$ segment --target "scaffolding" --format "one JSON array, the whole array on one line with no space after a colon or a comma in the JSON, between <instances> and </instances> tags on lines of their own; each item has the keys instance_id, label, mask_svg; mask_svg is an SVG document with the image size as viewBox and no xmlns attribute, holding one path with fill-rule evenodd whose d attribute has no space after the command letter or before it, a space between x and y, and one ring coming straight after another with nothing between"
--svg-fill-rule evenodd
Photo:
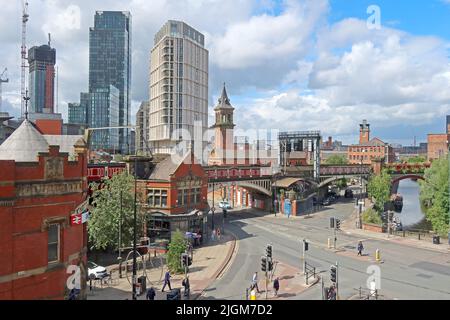
<instances>
[{"instance_id":1,"label":"scaffolding","mask_svg":"<svg viewBox=\"0 0 450 320\"><path fill-rule=\"evenodd\" d=\"M320 153L321 135L320 131L295 131L291 132L280 132L278 136L280 151L280 165L282 165L284 169L284 174L286 173L287 157L287 152L302 151L308 151L309 154L312 154L313 166L313 177L316 181L320 181Z\"/></svg>"}]
</instances>

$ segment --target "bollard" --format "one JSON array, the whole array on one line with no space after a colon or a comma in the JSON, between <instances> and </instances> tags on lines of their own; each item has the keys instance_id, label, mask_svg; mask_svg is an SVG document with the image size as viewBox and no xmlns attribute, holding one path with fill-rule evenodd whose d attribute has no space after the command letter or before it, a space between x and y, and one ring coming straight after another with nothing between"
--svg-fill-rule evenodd
<instances>
[{"instance_id":1,"label":"bollard","mask_svg":"<svg viewBox=\"0 0 450 320\"><path fill-rule=\"evenodd\" d=\"M331 240L332 239L328 238L328 249L332 248L331 247Z\"/></svg>"},{"instance_id":2,"label":"bollard","mask_svg":"<svg viewBox=\"0 0 450 320\"><path fill-rule=\"evenodd\" d=\"M256 293L254 289L253 288L250 294L250 300L256 300Z\"/></svg>"},{"instance_id":3,"label":"bollard","mask_svg":"<svg viewBox=\"0 0 450 320\"><path fill-rule=\"evenodd\" d=\"M380 262L381 261L380 256L380 251L381 250L377 249L375 254L375 258L377 262Z\"/></svg>"}]
</instances>

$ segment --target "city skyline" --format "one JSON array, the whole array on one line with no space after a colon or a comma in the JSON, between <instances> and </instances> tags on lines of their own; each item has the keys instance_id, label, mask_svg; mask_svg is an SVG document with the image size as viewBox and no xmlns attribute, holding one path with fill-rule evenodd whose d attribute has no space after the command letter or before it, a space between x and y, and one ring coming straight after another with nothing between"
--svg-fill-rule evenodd
<instances>
[{"instance_id":1,"label":"city skyline","mask_svg":"<svg viewBox=\"0 0 450 320\"><path fill-rule=\"evenodd\" d=\"M189 2L173 3L169 1L150 7L141 7L138 2L131 2L127 7L115 2L108 3L108 8L98 1L69 5L66 1L42 2L43 10L35 2L30 1L27 48L43 43L48 32L52 34L52 46L58 50L59 82L59 110L67 120L67 102L78 101L79 93L85 91L88 69L88 27L92 25L92 16L96 10L129 10L133 16L133 51L132 124L137 110L142 101L148 100L148 58L154 35L163 23L170 19L180 20L192 25L206 36L205 46L210 52L210 76L208 98L208 126L213 123L212 108L220 93L221 84L225 81L236 110L236 126L253 128L268 127L279 130L286 123L289 130L328 129L321 132L325 136L331 135L349 145L357 140L352 128L364 118L372 123L375 135L388 142L412 145L415 135L418 143L425 141L427 133L444 131L445 125L442 119L450 110L448 92L449 81L448 32L440 28L443 21L442 12L450 11L450 6L443 1L436 0L422 7L402 0L393 5L386 1L378 1L381 12L381 30L371 30L366 27L368 1L350 5L340 1L277 1L234 3L216 3L206 10L201 4L189 6ZM19 87L20 3L7 3L3 12L6 32L2 34L4 46L0 51L10 74L10 81L3 89L4 109L19 112ZM421 28L411 23L417 16L420 11L422 15ZM182 14L173 14L173 8L178 4L181 9ZM357 57L371 57L363 62ZM222 23L216 24L219 15ZM430 22L425 28L424 21Z\"/></svg>"}]
</instances>

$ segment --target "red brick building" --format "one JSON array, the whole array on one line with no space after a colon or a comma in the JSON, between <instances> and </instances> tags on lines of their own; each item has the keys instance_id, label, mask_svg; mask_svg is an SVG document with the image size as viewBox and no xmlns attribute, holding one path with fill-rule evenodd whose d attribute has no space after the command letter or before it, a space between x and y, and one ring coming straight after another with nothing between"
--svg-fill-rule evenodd
<instances>
[{"instance_id":1,"label":"red brick building","mask_svg":"<svg viewBox=\"0 0 450 320\"><path fill-rule=\"evenodd\" d=\"M365 119L361 125L360 123L360 129L359 144L348 146L348 160L349 164L371 164L373 160L379 159L383 159L385 163L390 163L395 162L395 154L392 146L388 144L377 138L370 139L370 126Z\"/></svg>"},{"instance_id":2,"label":"red brick building","mask_svg":"<svg viewBox=\"0 0 450 320\"><path fill-rule=\"evenodd\" d=\"M204 233L204 229L206 222L206 214L209 208L207 201L208 177L201 165L193 156L192 151L183 157L172 156L168 156L164 159L156 163L147 162L140 165L144 167L148 164L149 169L137 171L139 177L146 171L150 174L146 179L138 179L138 190L140 197L140 202L148 220L147 227L147 234L154 242L153 238L170 239L172 232L178 229L184 232L197 232L200 228ZM129 168L133 169L133 163L131 159Z\"/></svg>"},{"instance_id":3,"label":"red brick building","mask_svg":"<svg viewBox=\"0 0 450 320\"><path fill-rule=\"evenodd\" d=\"M448 154L448 148L450 139L450 135L448 134L428 134L427 155L427 160L430 161L437 159Z\"/></svg>"},{"instance_id":4,"label":"red brick building","mask_svg":"<svg viewBox=\"0 0 450 320\"><path fill-rule=\"evenodd\" d=\"M0 147L0 299L66 299L69 290L67 283L70 275L67 267L74 264L75 277L79 276L81 289L80 298L85 298L86 272L86 250L87 236L85 224L73 224L71 218L85 210L87 186L86 173L87 173L86 146L84 140L80 139L74 143L75 136L47 136L40 133L30 121L25 120L21 125Z\"/></svg>"}]
</instances>

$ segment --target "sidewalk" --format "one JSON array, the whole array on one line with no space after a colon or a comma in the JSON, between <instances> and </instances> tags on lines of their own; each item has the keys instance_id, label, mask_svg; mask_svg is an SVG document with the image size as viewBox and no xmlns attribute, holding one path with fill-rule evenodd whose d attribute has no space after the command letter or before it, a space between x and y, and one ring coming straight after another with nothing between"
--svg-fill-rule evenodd
<instances>
[{"instance_id":1,"label":"sidewalk","mask_svg":"<svg viewBox=\"0 0 450 320\"><path fill-rule=\"evenodd\" d=\"M273 281L269 281L267 286L268 290L267 300L283 300L295 298L298 295L307 289L319 282L320 279L317 272L315 278L310 277L307 285L305 281L305 277L300 269L278 261L273 279L279 277L280 288L276 297L273 288ZM258 287L261 292L256 294L257 300L265 300L265 279L263 278L258 280ZM261 273L260 277L264 275Z\"/></svg>"},{"instance_id":2,"label":"sidewalk","mask_svg":"<svg viewBox=\"0 0 450 320\"><path fill-rule=\"evenodd\" d=\"M352 235L357 235L374 239L390 241L396 243L417 248L425 249L435 251L446 253L450 253L450 245L441 242L441 244L437 245L432 243L429 239L420 240L409 237L404 237L393 235L389 235L385 233L379 233L371 231L359 229L356 229L356 224L357 214L355 210L351 216L341 224L341 229L342 231Z\"/></svg>"},{"instance_id":3,"label":"sidewalk","mask_svg":"<svg viewBox=\"0 0 450 320\"><path fill-rule=\"evenodd\" d=\"M193 262L189 269L189 276L191 292L190 296L190 300L197 299L201 294L218 276L227 265L230 260L236 244L236 240L230 233L222 236L220 241L211 242L194 250L193 258ZM124 272L121 279L118 278L118 264L107 267L108 271L113 270L113 285L100 287L98 283L92 291L89 291L89 282L88 285L88 300L132 300L132 288ZM161 292L163 281L163 276L167 270L165 265L163 269L159 268L147 269L147 289L151 286L155 287L156 295L155 300L166 300L166 295L169 290L167 286L165 292ZM172 289L180 287L183 298L184 289L181 284L185 274L180 274L176 275L172 275L171 282ZM139 300L146 300L145 293L137 298ZM142 271L139 271L138 277L142 275ZM131 273L128 273L130 281L131 281Z\"/></svg>"}]
</instances>

